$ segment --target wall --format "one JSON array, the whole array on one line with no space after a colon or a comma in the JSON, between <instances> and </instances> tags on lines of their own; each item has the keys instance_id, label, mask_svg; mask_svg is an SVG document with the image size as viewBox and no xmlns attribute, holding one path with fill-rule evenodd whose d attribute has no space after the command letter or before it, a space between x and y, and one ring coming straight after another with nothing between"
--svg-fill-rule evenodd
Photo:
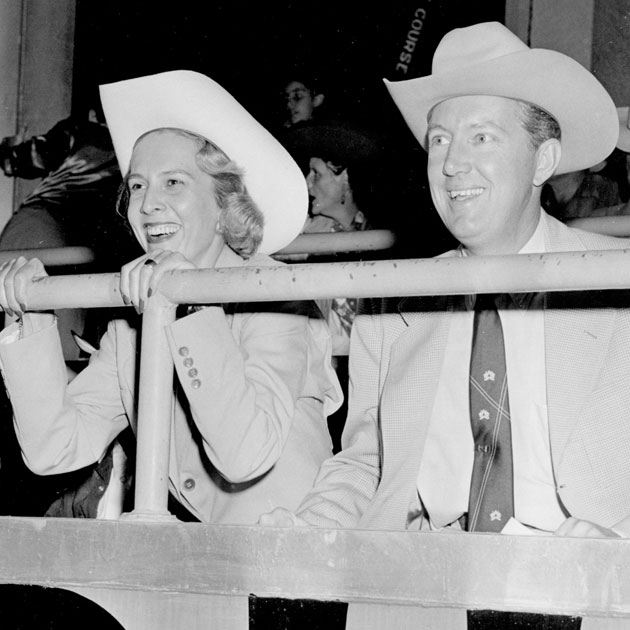
<instances>
[{"instance_id":1,"label":"wall","mask_svg":"<svg viewBox=\"0 0 630 630\"><path fill-rule=\"evenodd\" d=\"M630 105L630 0L595 0L595 14L593 36L593 50L592 69L594 73L606 87L612 96L617 106Z\"/></svg>"},{"instance_id":2,"label":"wall","mask_svg":"<svg viewBox=\"0 0 630 630\"><path fill-rule=\"evenodd\" d=\"M593 72L609 92L618 106L630 104L630 0L506 0L506 25L524 41L534 47L550 48L568 54Z\"/></svg>"}]
</instances>

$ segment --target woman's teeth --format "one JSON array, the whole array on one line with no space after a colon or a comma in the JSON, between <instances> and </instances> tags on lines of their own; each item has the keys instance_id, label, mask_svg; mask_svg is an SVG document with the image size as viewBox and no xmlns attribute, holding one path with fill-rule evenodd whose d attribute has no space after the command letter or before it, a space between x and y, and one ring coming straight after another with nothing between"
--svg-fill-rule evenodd
<instances>
[{"instance_id":1,"label":"woman's teeth","mask_svg":"<svg viewBox=\"0 0 630 630\"><path fill-rule=\"evenodd\" d=\"M154 238L170 236L180 230L180 225L170 224L156 224L154 225L146 225L146 231L148 236Z\"/></svg>"}]
</instances>

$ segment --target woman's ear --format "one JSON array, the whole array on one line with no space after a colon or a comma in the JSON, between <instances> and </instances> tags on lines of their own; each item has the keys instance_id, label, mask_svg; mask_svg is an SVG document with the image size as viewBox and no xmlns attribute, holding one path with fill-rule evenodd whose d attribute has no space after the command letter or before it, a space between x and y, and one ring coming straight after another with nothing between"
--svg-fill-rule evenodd
<instances>
[{"instance_id":1,"label":"woman's ear","mask_svg":"<svg viewBox=\"0 0 630 630\"><path fill-rule=\"evenodd\" d=\"M316 108L323 104L325 98L324 94L319 93L314 96L312 100L313 106L315 108Z\"/></svg>"},{"instance_id":2,"label":"woman's ear","mask_svg":"<svg viewBox=\"0 0 630 630\"><path fill-rule=\"evenodd\" d=\"M536 167L533 180L533 184L538 187L543 185L555 172L560 161L562 149L559 140L553 138L547 140L540 145L536 151Z\"/></svg>"}]
</instances>

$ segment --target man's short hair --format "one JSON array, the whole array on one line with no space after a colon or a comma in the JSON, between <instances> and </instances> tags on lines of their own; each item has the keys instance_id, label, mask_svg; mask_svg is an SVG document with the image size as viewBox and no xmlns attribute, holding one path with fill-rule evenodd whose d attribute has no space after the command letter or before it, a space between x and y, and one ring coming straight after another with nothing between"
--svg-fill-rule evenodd
<instances>
[{"instance_id":1,"label":"man's short hair","mask_svg":"<svg viewBox=\"0 0 630 630\"><path fill-rule=\"evenodd\" d=\"M561 140L561 130L559 124L555 118L543 109L531 103L518 100L522 116L521 120L524 128L529 135L532 146L535 150L545 141L551 139Z\"/></svg>"}]
</instances>

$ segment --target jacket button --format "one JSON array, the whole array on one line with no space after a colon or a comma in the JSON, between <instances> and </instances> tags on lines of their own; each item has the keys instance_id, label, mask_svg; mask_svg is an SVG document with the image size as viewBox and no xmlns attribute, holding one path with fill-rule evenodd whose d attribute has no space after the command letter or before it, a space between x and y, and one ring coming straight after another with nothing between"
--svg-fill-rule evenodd
<instances>
[{"instance_id":1,"label":"jacket button","mask_svg":"<svg viewBox=\"0 0 630 630\"><path fill-rule=\"evenodd\" d=\"M196 377L198 374L198 370L195 368L191 368L188 372L188 376L192 378Z\"/></svg>"},{"instance_id":2,"label":"jacket button","mask_svg":"<svg viewBox=\"0 0 630 630\"><path fill-rule=\"evenodd\" d=\"M192 363L194 363L192 358L185 358L183 362L184 367L189 368L194 364Z\"/></svg>"},{"instance_id":3,"label":"jacket button","mask_svg":"<svg viewBox=\"0 0 630 630\"><path fill-rule=\"evenodd\" d=\"M186 478L184 482L184 488L187 490L192 490L194 489L196 484L195 483L194 479L190 478Z\"/></svg>"},{"instance_id":4,"label":"jacket button","mask_svg":"<svg viewBox=\"0 0 630 630\"><path fill-rule=\"evenodd\" d=\"M200 388L201 384L201 381L197 379L196 379L191 382L191 386L193 389L197 389Z\"/></svg>"},{"instance_id":5,"label":"jacket button","mask_svg":"<svg viewBox=\"0 0 630 630\"><path fill-rule=\"evenodd\" d=\"M180 347L178 351L181 356L186 356L189 354L189 350L187 347L183 346L184 347Z\"/></svg>"}]
</instances>

